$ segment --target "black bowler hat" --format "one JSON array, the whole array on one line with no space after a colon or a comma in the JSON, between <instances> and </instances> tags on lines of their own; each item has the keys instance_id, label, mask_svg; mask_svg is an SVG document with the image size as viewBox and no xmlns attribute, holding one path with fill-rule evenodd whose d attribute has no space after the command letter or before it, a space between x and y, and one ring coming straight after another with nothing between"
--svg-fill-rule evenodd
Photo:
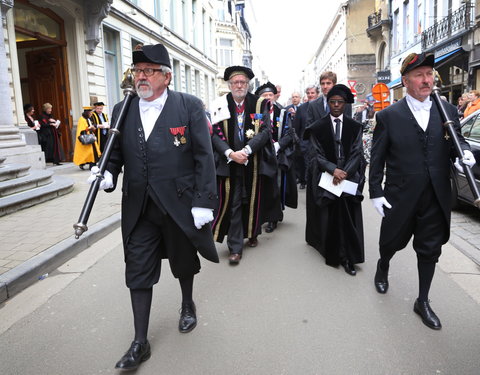
<instances>
[{"instance_id":1,"label":"black bowler hat","mask_svg":"<svg viewBox=\"0 0 480 375\"><path fill-rule=\"evenodd\" d=\"M429 54L423 53L419 54L415 53L410 53L403 61L400 70L402 76L406 74L416 68L422 66L429 66L433 68L435 60L433 54Z\"/></svg>"},{"instance_id":2,"label":"black bowler hat","mask_svg":"<svg viewBox=\"0 0 480 375\"><path fill-rule=\"evenodd\" d=\"M337 95L340 96L345 99L346 103L354 103L354 97L350 89L346 86L342 84L336 84L338 85L334 85L328 93L327 96L327 101L333 96Z\"/></svg>"},{"instance_id":3,"label":"black bowler hat","mask_svg":"<svg viewBox=\"0 0 480 375\"><path fill-rule=\"evenodd\" d=\"M227 81L233 76L238 74L242 74L246 75L249 79L253 79L254 75L253 71L250 68L242 66L231 66L227 68L226 67L224 74L224 80Z\"/></svg>"},{"instance_id":4,"label":"black bowler hat","mask_svg":"<svg viewBox=\"0 0 480 375\"><path fill-rule=\"evenodd\" d=\"M268 80L268 82L258 87L255 92L255 95L259 96L264 93L267 92L272 92L273 94L277 94L277 90L275 86L270 82Z\"/></svg>"},{"instance_id":5,"label":"black bowler hat","mask_svg":"<svg viewBox=\"0 0 480 375\"><path fill-rule=\"evenodd\" d=\"M136 47L132 54L133 64L142 63L140 62L157 64L171 68L170 60L169 55L167 50L163 44L157 44L155 45L140 45Z\"/></svg>"},{"instance_id":6,"label":"black bowler hat","mask_svg":"<svg viewBox=\"0 0 480 375\"><path fill-rule=\"evenodd\" d=\"M94 105L92 106L96 106L94 107L99 106L104 106L106 105L102 102L96 102L92 104Z\"/></svg>"}]
</instances>

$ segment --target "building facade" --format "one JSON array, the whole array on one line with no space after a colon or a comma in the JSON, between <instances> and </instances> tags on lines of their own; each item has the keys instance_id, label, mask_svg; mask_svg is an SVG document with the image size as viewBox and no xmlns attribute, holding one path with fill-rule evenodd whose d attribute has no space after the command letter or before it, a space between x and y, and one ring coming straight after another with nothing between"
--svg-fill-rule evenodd
<instances>
[{"instance_id":1,"label":"building facade","mask_svg":"<svg viewBox=\"0 0 480 375\"><path fill-rule=\"evenodd\" d=\"M305 83L310 82L319 83L318 78L323 71L332 71L336 73L338 82L351 87L356 94L357 100L365 99L376 80L375 71L376 66L374 49L365 33L367 18L374 6L374 0L349 0L340 5L326 33L311 62L305 69L301 81Z\"/></svg>"},{"instance_id":2,"label":"building facade","mask_svg":"<svg viewBox=\"0 0 480 375\"><path fill-rule=\"evenodd\" d=\"M115 103L124 98L120 86L122 74L131 64L132 49L139 43L148 44L164 43L170 53L173 75L172 89L190 93L202 99L207 106L216 95L217 56L215 24L217 13L215 0L65 0L1 0L5 49L5 57L0 57L7 67L7 83L12 106L13 122L27 143L35 143L36 137L34 132L26 126L22 108L25 103L34 104L38 114L43 103L51 102L54 116L61 120L61 140L65 161L72 160L75 128L83 107L97 101L105 102L110 113Z\"/></svg>"}]
</instances>

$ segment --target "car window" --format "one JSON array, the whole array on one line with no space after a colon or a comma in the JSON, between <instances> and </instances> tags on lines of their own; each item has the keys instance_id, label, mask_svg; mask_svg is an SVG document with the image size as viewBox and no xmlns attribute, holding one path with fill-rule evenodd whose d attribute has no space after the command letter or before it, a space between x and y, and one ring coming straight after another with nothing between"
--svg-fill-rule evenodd
<instances>
[{"instance_id":1,"label":"car window","mask_svg":"<svg viewBox=\"0 0 480 375\"><path fill-rule=\"evenodd\" d=\"M462 125L461 132L464 137L469 138L470 136L472 125L478 121L480 121L480 119L478 115L476 116L474 116L467 121Z\"/></svg>"},{"instance_id":2,"label":"car window","mask_svg":"<svg viewBox=\"0 0 480 375\"><path fill-rule=\"evenodd\" d=\"M479 141L480 141L480 116L478 116L477 119L473 125L470 131L469 138Z\"/></svg>"}]
</instances>

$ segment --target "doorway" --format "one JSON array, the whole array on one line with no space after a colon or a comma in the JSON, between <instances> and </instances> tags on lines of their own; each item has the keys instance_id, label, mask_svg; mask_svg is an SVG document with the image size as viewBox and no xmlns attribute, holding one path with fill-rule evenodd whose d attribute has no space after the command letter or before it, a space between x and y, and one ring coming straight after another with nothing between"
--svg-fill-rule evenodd
<instances>
[{"instance_id":1,"label":"doorway","mask_svg":"<svg viewBox=\"0 0 480 375\"><path fill-rule=\"evenodd\" d=\"M63 19L49 9L36 7L25 0L17 0L15 3L14 12L16 39L23 103L30 103L35 107L37 115L41 113L43 103L50 103L53 107L52 116L62 122L59 129L61 135L60 140L63 152L62 161L71 161L73 157L72 129L73 121L71 114L70 94L66 60L66 44Z\"/></svg>"}]
</instances>

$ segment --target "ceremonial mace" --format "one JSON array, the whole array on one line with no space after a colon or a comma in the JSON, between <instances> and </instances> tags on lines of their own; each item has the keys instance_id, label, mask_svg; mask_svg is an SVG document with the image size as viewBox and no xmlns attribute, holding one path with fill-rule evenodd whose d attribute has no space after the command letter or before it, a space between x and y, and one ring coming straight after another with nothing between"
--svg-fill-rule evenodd
<instances>
[{"instance_id":1,"label":"ceremonial mace","mask_svg":"<svg viewBox=\"0 0 480 375\"><path fill-rule=\"evenodd\" d=\"M134 80L130 68L125 71L123 79L120 87L123 89L124 99L121 104L118 116L109 130L109 135L98 165L99 170L94 181L91 184L78 221L73 227L75 230L75 238L78 239L84 232L88 230L87 223L89 217L101 182L104 178L104 173L112 151L116 139L120 133L120 129L122 125L131 101L136 94L134 87Z\"/></svg>"},{"instance_id":2,"label":"ceremonial mace","mask_svg":"<svg viewBox=\"0 0 480 375\"><path fill-rule=\"evenodd\" d=\"M435 84L431 95L438 108L440 112L441 117L444 122L443 124L447 131L453 142L456 153L459 159L459 162L462 167L470 188L472 192L474 199L474 205L480 209L480 194L475 182L475 179L472 172L470 167L463 163L463 151L461 148L459 140L456 131L454 127L454 121L450 117L445 107L440 95L440 90L441 80L439 76L438 72L436 72L435 77Z\"/></svg>"}]
</instances>

